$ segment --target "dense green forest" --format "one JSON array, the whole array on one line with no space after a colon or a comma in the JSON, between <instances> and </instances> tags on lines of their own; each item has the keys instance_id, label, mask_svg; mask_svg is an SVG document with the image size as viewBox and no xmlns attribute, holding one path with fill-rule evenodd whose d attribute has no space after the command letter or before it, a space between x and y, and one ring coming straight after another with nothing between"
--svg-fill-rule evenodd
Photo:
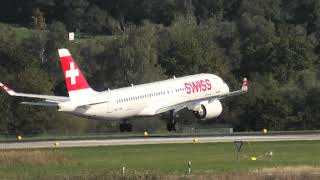
<instances>
[{"instance_id":1,"label":"dense green forest","mask_svg":"<svg viewBox=\"0 0 320 180\"><path fill-rule=\"evenodd\" d=\"M320 45L320 0L145 0L2 0L0 8L0 81L18 91L45 94L67 95L56 49L64 47L69 48L94 90L102 90L115 88L137 84L179 76L200 73L212 73L221 76L229 85L231 89L238 89L242 78L247 77L251 84L248 94L223 100L224 111L221 117L205 122L209 124L220 123L228 124L238 131L251 131L266 128L273 130L320 129L320 67L319 63ZM0 97L0 131L8 133L44 133L52 131L71 132L103 131L118 124L83 119L59 113L54 109L43 108L20 105L21 98L12 98L1 92ZM147 128L160 128L166 124L161 124L160 117L154 117L151 124L149 119L143 119L134 124L137 130ZM68 41L68 32L76 32L76 41Z\"/></svg>"}]
</instances>

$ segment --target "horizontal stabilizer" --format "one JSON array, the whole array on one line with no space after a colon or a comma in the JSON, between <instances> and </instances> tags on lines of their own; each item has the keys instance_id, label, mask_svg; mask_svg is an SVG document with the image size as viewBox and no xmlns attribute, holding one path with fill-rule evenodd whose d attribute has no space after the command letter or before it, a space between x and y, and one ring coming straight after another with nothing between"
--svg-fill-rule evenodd
<instances>
[{"instance_id":1,"label":"horizontal stabilizer","mask_svg":"<svg viewBox=\"0 0 320 180\"><path fill-rule=\"evenodd\" d=\"M11 96L25 97L30 98L45 99L45 101L52 102L62 102L69 101L70 99L69 97L59 96L47 95L31 94L22 93L18 93L14 91L2 83L0 83L0 88L1 88Z\"/></svg>"}]
</instances>

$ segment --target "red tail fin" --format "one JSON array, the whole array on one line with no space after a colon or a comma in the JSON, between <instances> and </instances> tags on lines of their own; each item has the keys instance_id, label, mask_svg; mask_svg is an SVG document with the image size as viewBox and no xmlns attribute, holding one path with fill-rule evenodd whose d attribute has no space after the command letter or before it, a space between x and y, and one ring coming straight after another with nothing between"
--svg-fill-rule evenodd
<instances>
[{"instance_id":1,"label":"red tail fin","mask_svg":"<svg viewBox=\"0 0 320 180\"><path fill-rule=\"evenodd\" d=\"M80 98L84 96L90 96L95 93L90 87L87 82L77 65L73 59L70 53L67 49L59 49L58 51L60 59L60 61L64 73L65 81L70 98Z\"/></svg>"}]
</instances>

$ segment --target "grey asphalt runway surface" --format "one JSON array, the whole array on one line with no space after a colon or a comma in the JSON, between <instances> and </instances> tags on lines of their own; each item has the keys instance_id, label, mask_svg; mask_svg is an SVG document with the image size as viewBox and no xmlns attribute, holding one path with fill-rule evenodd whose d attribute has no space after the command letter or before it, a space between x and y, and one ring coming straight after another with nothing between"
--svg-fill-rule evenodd
<instances>
[{"instance_id":1,"label":"grey asphalt runway surface","mask_svg":"<svg viewBox=\"0 0 320 180\"><path fill-rule=\"evenodd\" d=\"M16 142L0 143L0 149L14 149L37 148L65 147L78 147L99 146L122 145L152 144L180 143L192 143L196 141L199 143L223 142L244 141L283 141L306 140L320 140L320 134L302 134L297 135L276 135L242 136L226 136L204 137L197 137L199 138L191 137L174 137L170 138L170 137L159 138L147 137L143 138L123 139L89 140L76 140L54 141L44 141L26 142L20 141L22 142Z\"/></svg>"}]
</instances>

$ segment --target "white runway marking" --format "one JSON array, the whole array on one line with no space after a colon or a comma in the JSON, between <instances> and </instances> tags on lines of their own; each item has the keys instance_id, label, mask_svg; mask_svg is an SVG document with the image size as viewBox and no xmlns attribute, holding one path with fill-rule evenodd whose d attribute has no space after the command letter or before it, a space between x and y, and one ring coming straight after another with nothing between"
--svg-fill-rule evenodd
<instances>
[{"instance_id":1,"label":"white runway marking","mask_svg":"<svg viewBox=\"0 0 320 180\"><path fill-rule=\"evenodd\" d=\"M36 148L48 148L56 146L61 147L78 147L99 146L122 145L127 145L150 144L154 144L177 143L192 143L194 139L193 137L171 137L173 138L168 137L160 138L147 137L145 138L121 139L116 139L94 140L76 140L54 141L47 141L25 142L18 142L0 143L0 149L13 149ZM210 137L197 137L199 143L220 142L230 142L242 140L243 141L282 141L305 140L320 140L320 134L305 134L303 135L271 135L249 136L220 136Z\"/></svg>"}]
</instances>

